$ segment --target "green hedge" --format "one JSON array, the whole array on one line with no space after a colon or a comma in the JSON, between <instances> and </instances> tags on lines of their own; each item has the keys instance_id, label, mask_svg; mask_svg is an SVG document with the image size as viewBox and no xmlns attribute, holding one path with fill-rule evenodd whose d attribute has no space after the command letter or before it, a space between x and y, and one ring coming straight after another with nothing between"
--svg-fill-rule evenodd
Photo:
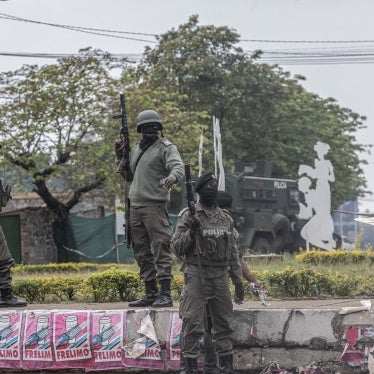
<instances>
[{"instance_id":1,"label":"green hedge","mask_svg":"<svg viewBox=\"0 0 374 374\"><path fill-rule=\"evenodd\" d=\"M314 250L309 251L305 251L300 254L296 255L297 262L307 264L316 265L325 264L323 265L342 264L358 264L366 262L373 264L374 262L374 252L371 251L355 250L350 251L342 250L324 251Z\"/></svg>"},{"instance_id":2,"label":"green hedge","mask_svg":"<svg viewBox=\"0 0 374 374\"><path fill-rule=\"evenodd\" d=\"M53 263L37 265L18 265L12 268L12 273L17 274L50 274L72 272L80 273L83 272L101 271L113 268L120 268L122 265L114 264L105 264L83 263L77 263L69 262L67 263Z\"/></svg>"},{"instance_id":3,"label":"green hedge","mask_svg":"<svg viewBox=\"0 0 374 374\"><path fill-rule=\"evenodd\" d=\"M327 297L353 297L365 295L374 295L374 285L370 275L359 275L349 276L345 274L329 272L323 272L311 269L306 269L294 270L289 267L282 271L271 273L265 271L263 275L259 274L258 277L263 279L271 296L275 298L290 298Z\"/></svg>"},{"instance_id":4,"label":"green hedge","mask_svg":"<svg viewBox=\"0 0 374 374\"><path fill-rule=\"evenodd\" d=\"M14 280L13 289L15 294L30 303L42 303L91 302L121 302L134 300L143 294L143 286L138 273L113 268L102 272L93 274L86 278L78 276L70 277L59 277L55 276L25 280ZM278 272L271 272L267 270L260 272L254 272L259 281L266 285L269 298L299 298L322 297L352 297L368 295L374 295L374 283L369 275L364 274L351 276L339 273L325 272L309 269L295 270L290 267ZM178 301L183 287L183 276L175 275L171 284L173 300ZM251 293L246 281L246 298L255 298Z\"/></svg>"},{"instance_id":5,"label":"green hedge","mask_svg":"<svg viewBox=\"0 0 374 374\"><path fill-rule=\"evenodd\" d=\"M143 294L143 285L137 272L128 271L113 268L102 272L92 274L86 278L78 276L70 277L58 277L54 276L24 280L13 280L13 290L15 294L30 303L74 302L107 302L130 301L135 299ZM175 275L172 281L172 295L175 300L178 300L183 287L183 277L179 275Z\"/></svg>"}]
</instances>

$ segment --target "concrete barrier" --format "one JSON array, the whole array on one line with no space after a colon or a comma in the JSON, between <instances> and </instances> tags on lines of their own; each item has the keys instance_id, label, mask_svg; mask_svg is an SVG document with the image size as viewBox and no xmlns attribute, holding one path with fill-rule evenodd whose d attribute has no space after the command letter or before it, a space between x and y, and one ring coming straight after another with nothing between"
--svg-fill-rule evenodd
<instances>
[{"instance_id":1,"label":"concrete barrier","mask_svg":"<svg viewBox=\"0 0 374 374\"><path fill-rule=\"evenodd\" d=\"M368 373L367 359L374 346L374 313L368 310L345 314L341 314L343 308L364 308L358 299L338 300L271 300L269 307L263 307L258 301L251 301L235 307L233 324L234 336L234 360L237 370L243 373L259 373L273 362L293 373L313 373L312 368L320 368L323 373L342 374ZM142 315L141 311L128 308L127 303L102 304L30 305L23 312L37 313L43 310L66 311L72 313L77 310L94 312L126 310L125 319L127 330L133 335L140 328L134 315ZM143 313L150 315L160 347L160 357L164 367L163 372L177 372L177 360L171 361L167 351L170 346L170 326L171 316L177 316L178 306L172 308L158 309L145 309ZM152 368L134 368L129 367L125 369L117 368L119 372L155 372ZM74 373L85 372L85 368L74 368ZM9 373L9 369L0 369L0 373ZM4 314L7 310L2 309L0 312ZM91 363L90 370L95 370Z\"/></svg>"}]
</instances>

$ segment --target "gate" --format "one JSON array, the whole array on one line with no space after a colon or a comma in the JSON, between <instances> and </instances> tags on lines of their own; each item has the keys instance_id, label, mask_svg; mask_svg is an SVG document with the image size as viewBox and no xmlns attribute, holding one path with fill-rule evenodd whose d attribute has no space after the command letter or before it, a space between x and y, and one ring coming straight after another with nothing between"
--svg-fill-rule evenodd
<instances>
[{"instance_id":1,"label":"gate","mask_svg":"<svg viewBox=\"0 0 374 374\"><path fill-rule=\"evenodd\" d=\"M20 215L8 215L6 216L0 216L0 224L2 227L4 234L6 238L9 249L16 263L18 264L22 263L21 249L20 230Z\"/></svg>"}]
</instances>

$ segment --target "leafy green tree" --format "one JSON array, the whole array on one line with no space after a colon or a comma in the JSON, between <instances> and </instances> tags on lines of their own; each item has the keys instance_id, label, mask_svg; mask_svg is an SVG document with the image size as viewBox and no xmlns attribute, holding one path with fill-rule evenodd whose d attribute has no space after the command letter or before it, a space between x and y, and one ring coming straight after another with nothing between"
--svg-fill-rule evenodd
<instances>
[{"instance_id":1,"label":"leafy green tree","mask_svg":"<svg viewBox=\"0 0 374 374\"><path fill-rule=\"evenodd\" d=\"M22 169L32 180L34 189L56 216L63 227L71 209L79 202L83 194L103 186L105 180L112 177L114 160L113 151L114 132L108 126L114 101L116 97L116 80L111 73L122 66L123 62L114 61L109 54L89 49L80 51L80 56L60 59L58 63L39 67L26 65L17 71L0 74L0 134L2 141L2 149L3 161L11 168Z\"/></svg>"},{"instance_id":2,"label":"leafy green tree","mask_svg":"<svg viewBox=\"0 0 374 374\"><path fill-rule=\"evenodd\" d=\"M198 17L194 15L184 24L161 35L156 46L145 50L144 58L136 72L138 80L155 87L163 86L170 90L177 91L186 96L186 100L180 103L186 111L203 111L219 119L221 126L224 160L226 170L233 169L236 164L250 163L260 159L270 159L274 166L274 176L296 178L299 164L313 162L315 155L313 147L318 140L328 143L331 147L328 157L333 163L337 180L332 186L334 206L348 199L353 199L363 194L366 184L363 172L359 165L366 162L360 159L360 153L364 150L364 146L356 142L355 135L358 129L363 127L364 118L346 108L341 108L333 99L323 99L306 91L299 82L304 77L291 77L289 72L284 71L279 67L260 63L260 51L249 56L238 45L240 36L236 31L225 26L217 27L212 25L202 26L198 24ZM203 122L207 129L211 129L211 118ZM207 167L212 168L212 157L210 157ZM206 131L207 138L212 140L212 134ZM212 149L211 143L205 146Z\"/></svg>"}]
</instances>

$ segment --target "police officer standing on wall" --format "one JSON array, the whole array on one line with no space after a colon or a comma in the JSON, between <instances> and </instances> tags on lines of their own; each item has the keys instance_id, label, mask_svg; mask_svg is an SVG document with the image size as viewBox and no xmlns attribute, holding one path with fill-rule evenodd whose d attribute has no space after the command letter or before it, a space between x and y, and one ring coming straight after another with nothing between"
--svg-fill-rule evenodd
<instances>
[{"instance_id":1,"label":"police officer standing on wall","mask_svg":"<svg viewBox=\"0 0 374 374\"><path fill-rule=\"evenodd\" d=\"M1 225L0 227L0 308L17 307L22 307L27 306L27 302L16 299L14 296L13 297L11 284L12 280L10 268L16 264L9 250L6 239L3 232ZM6 206L8 202L11 197L10 192L10 187L6 186L4 190L4 188L1 179L0 182L0 213L2 210L2 208Z\"/></svg>"},{"instance_id":2,"label":"police officer standing on wall","mask_svg":"<svg viewBox=\"0 0 374 374\"><path fill-rule=\"evenodd\" d=\"M140 275L145 287L145 296L140 299L129 303L129 307L169 307L173 305L170 291L173 257L170 247L170 242L173 234L173 230L168 216L167 205L170 199L170 190L173 184L180 182L184 177L184 166L177 148L170 141L163 137L162 131L163 127L162 122L157 112L152 110L145 110L138 115L137 126L137 132L142 133L142 140L135 145L130 154L129 164L131 172L131 179L127 174L127 180L132 180L129 193L130 205L130 226L134 255L140 270ZM115 151L119 160L122 156L125 144L122 138L116 142ZM161 285L159 293L157 281ZM161 132L161 138L157 135Z\"/></svg>"},{"instance_id":3,"label":"police officer standing on wall","mask_svg":"<svg viewBox=\"0 0 374 374\"><path fill-rule=\"evenodd\" d=\"M176 230L172 240L172 246L177 256L184 257L185 262L183 269L185 282L181 314L183 321L183 335L181 339L181 350L186 362L186 374L197 374L197 360L200 354L199 349L199 340L204 334L204 322L206 325L206 317L205 308L209 308L213 326L213 337L215 341L221 373L228 374L235 373L233 366L233 348L231 323L233 310L229 285L229 265L233 270L233 282L235 286L236 302L242 303L244 295L242 275L234 232L234 223L229 213L219 208L216 202L218 183L216 176L209 172L200 176L196 184L196 191L199 196L199 201L195 206L196 216L191 217L187 208L179 214Z\"/></svg>"}]
</instances>

